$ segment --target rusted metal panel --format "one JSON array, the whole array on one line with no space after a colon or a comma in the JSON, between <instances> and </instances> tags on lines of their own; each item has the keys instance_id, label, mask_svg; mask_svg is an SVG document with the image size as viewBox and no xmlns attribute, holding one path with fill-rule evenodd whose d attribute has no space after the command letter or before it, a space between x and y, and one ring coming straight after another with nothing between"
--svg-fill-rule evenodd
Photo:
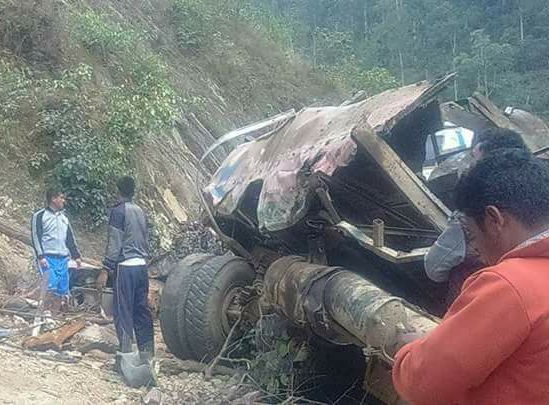
<instances>
[{"instance_id":1,"label":"rusted metal panel","mask_svg":"<svg viewBox=\"0 0 549 405\"><path fill-rule=\"evenodd\" d=\"M254 138L257 136L261 136L277 128L282 126L294 117L295 117L296 113L293 109L277 115L263 121L248 125L248 126L229 132L220 138L206 150L200 160L202 162L217 149L223 145L242 137L249 137Z\"/></svg>"},{"instance_id":2,"label":"rusted metal panel","mask_svg":"<svg viewBox=\"0 0 549 405\"><path fill-rule=\"evenodd\" d=\"M515 127L520 129L520 132L525 142L532 152L536 152L549 146L549 126L540 118L529 112L520 109L512 108L506 108L506 114L511 122ZM537 153L538 156L544 156L544 153Z\"/></svg>"},{"instance_id":3,"label":"rusted metal panel","mask_svg":"<svg viewBox=\"0 0 549 405\"><path fill-rule=\"evenodd\" d=\"M510 129L519 133L529 148L533 151L547 146L549 142L549 128L543 120L528 112L519 109L507 108L505 112L499 109L492 101L478 93L469 98L471 109L484 117L498 127Z\"/></svg>"},{"instance_id":4,"label":"rusted metal panel","mask_svg":"<svg viewBox=\"0 0 549 405\"><path fill-rule=\"evenodd\" d=\"M299 112L293 120L269 135L239 146L228 157L204 190L208 200L218 215L229 216L237 209L249 186L258 182L262 184L257 206L258 228L272 231L286 229L299 221L307 212L307 201L312 192L309 178L312 173L321 173L331 177L337 169L347 166L354 158L357 152L357 145L351 136L355 128L372 128L374 135L383 135L392 129L403 117L431 101L434 97L454 77L448 76L434 84L424 82L384 92L359 103L337 107L308 108Z\"/></svg>"},{"instance_id":5,"label":"rusted metal panel","mask_svg":"<svg viewBox=\"0 0 549 405\"><path fill-rule=\"evenodd\" d=\"M411 204L417 208L434 226L440 230L444 229L450 212L446 207L409 168L402 160L383 140L376 136L372 131L365 127L357 127L353 132L353 137L358 144L363 148L364 152L371 156L384 171L388 175L388 180L394 183L402 192Z\"/></svg>"}]
</instances>

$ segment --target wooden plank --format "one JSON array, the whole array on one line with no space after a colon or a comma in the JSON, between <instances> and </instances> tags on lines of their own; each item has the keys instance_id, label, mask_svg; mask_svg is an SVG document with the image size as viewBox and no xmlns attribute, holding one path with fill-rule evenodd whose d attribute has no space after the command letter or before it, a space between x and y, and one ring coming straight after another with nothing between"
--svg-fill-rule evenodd
<instances>
[{"instance_id":1,"label":"wooden plank","mask_svg":"<svg viewBox=\"0 0 549 405\"><path fill-rule=\"evenodd\" d=\"M62 345L85 327L86 323L84 319L77 319L72 321L71 321L59 328L36 337L28 337L23 343L24 348L32 350L43 350L43 351L51 349L60 351L62 349Z\"/></svg>"}]
</instances>

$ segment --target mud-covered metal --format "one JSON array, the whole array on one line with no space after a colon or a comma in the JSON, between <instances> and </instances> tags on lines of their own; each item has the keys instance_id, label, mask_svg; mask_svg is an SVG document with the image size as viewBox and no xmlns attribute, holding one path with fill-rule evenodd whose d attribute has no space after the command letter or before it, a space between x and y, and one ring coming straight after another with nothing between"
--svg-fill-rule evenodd
<instances>
[{"instance_id":1,"label":"mud-covered metal","mask_svg":"<svg viewBox=\"0 0 549 405\"><path fill-rule=\"evenodd\" d=\"M388 133L396 124L410 113L432 101L435 96L453 77L449 76L433 84L424 82L388 91L355 104L336 107L308 108L301 111L282 127L252 142L240 145L229 156L215 174L205 190L205 196L217 215L229 216L236 211L250 186L254 184L261 184L256 211L259 229L274 231L285 229L295 224L306 215L308 197L312 192L309 180L311 173L321 173L331 177L338 169L350 165L357 153L357 145L351 135L356 128L368 128L373 136L382 136Z\"/></svg>"},{"instance_id":2,"label":"mud-covered metal","mask_svg":"<svg viewBox=\"0 0 549 405\"><path fill-rule=\"evenodd\" d=\"M427 252L429 248L419 248L408 252L396 250L386 246L376 246L374 239L357 227L346 221L341 221L333 227L337 229L347 236L348 236L355 240L362 247L393 263L405 263L421 261Z\"/></svg>"},{"instance_id":3,"label":"mud-covered metal","mask_svg":"<svg viewBox=\"0 0 549 405\"><path fill-rule=\"evenodd\" d=\"M335 344L356 344L360 346L380 348L393 347L398 344L401 329L428 331L436 326L436 321L431 317L415 309L401 299L389 294L361 276L339 267L331 267L307 263L304 258L296 256L286 256L273 263L266 272L264 282L264 300L275 310L301 327L308 327L318 335Z\"/></svg>"}]
</instances>

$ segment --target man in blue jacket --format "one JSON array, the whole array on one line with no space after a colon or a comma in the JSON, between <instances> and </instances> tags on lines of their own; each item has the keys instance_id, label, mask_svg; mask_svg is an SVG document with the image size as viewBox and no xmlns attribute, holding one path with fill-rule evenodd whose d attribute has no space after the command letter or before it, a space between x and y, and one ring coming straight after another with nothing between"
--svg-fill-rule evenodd
<instances>
[{"instance_id":1,"label":"man in blue jacket","mask_svg":"<svg viewBox=\"0 0 549 405\"><path fill-rule=\"evenodd\" d=\"M73 230L67 217L64 212L65 196L59 189L49 189L46 193L47 206L33 214L31 225L32 242L40 272L47 286L48 294L45 301L44 310L59 311L69 295L69 261L71 257L76 261L78 268L81 264L81 256L78 248Z\"/></svg>"},{"instance_id":2,"label":"man in blue jacket","mask_svg":"<svg viewBox=\"0 0 549 405\"><path fill-rule=\"evenodd\" d=\"M134 333L141 358L144 362L151 360L154 354L154 340L152 316L148 304L149 278L148 280L147 262L149 247L147 221L143 210L132 201L135 191L135 182L133 178L127 176L119 179L117 183L119 202L110 212L106 253L103 263L113 276L114 284L113 316L121 353L128 353L132 351L132 342Z\"/></svg>"}]
</instances>

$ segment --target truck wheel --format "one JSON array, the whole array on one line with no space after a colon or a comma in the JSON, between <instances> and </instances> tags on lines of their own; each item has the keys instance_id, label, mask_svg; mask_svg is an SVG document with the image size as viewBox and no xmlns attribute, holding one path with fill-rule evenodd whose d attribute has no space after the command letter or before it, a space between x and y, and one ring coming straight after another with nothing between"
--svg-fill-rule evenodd
<instances>
[{"instance_id":1,"label":"truck wheel","mask_svg":"<svg viewBox=\"0 0 549 405\"><path fill-rule=\"evenodd\" d=\"M217 355L223 345L232 326L238 317L238 308L235 302L241 289L252 284L256 275L253 269L243 258L232 256L217 256L204 261L186 280L188 294L180 296L177 312L177 321L179 336L185 347L185 352L190 354L190 358L199 361L208 361Z\"/></svg>"},{"instance_id":2,"label":"truck wheel","mask_svg":"<svg viewBox=\"0 0 549 405\"><path fill-rule=\"evenodd\" d=\"M180 358L192 358L192 352L189 350L187 342L180 338L177 322L177 308L180 300L185 299L188 295L190 285L188 281L194 271L207 261L213 257L213 255L205 254L192 254L175 263L169 273L161 298L160 315L160 324L163 337L166 344L171 353Z\"/></svg>"}]
</instances>

